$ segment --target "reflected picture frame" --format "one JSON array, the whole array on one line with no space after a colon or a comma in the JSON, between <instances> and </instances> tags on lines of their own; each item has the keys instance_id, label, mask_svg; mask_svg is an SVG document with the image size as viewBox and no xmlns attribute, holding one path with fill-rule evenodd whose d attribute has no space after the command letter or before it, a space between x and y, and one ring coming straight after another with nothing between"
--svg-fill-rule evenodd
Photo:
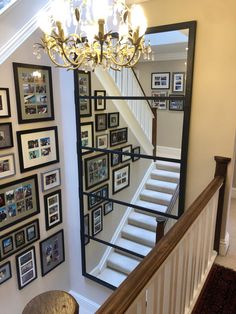
<instances>
[{"instance_id":1,"label":"reflected picture frame","mask_svg":"<svg viewBox=\"0 0 236 314\"><path fill-rule=\"evenodd\" d=\"M4 88L0 87L0 119L2 118L6 118L11 117L10 99L9 92L9 88Z\"/></svg>"},{"instance_id":2,"label":"reflected picture frame","mask_svg":"<svg viewBox=\"0 0 236 314\"><path fill-rule=\"evenodd\" d=\"M110 112L112 113L108 113L108 128L115 128L119 127L119 112Z\"/></svg>"},{"instance_id":3,"label":"reflected picture frame","mask_svg":"<svg viewBox=\"0 0 236 314\"><path fill-rule=\"evenodd\" d=\"M182 93L184 92L185 84L185 72L173 72L172 75L172 92L175 93Z\"/></svg>"},{"instance_id":4,"label":"reflected picture frame","mask_svg":"<svg viewBox=\"0 0 236 314\"><path fill-rule=\"evenodd\" d=\"M62 223L62 218L63 220L62 213L62 200L61 191L59 188L59 190L52 192L48 194L44 195L44 201L45 217L45 221L46 229L47 231L53 228Z\"/></svg>"},{"instance_id":5,"label":"reflected picture frame","mask_svg":"<svg viewBox=\"0 0 236 314\"><path fill-rule=\"evenodd\" d=\"M89 216L90 218L89 214L86 214L84 217L84 245L87 245L90 241L90 237L89 239L90 233L90 225Z\"/></svg>"},{"instance_id":6,"label":"reflected picture frame","mask_svg":"<svg viewBox=\"0 0 236 314\"><path fill-rule=\"evenodd\" d=\"M85 122L80 124L81 130L81 146L87 147L86 146L90 147L94 147L94 133L93 122ZM82 149L82 153L83 155L88 154L94 152L89 150L83 149Z\"/></svg>"},{"instance_id":7,"label":"reflected picture frame","mask_svg":"<svg viewBox=\"0 0 236 314\"><path fill-rule=\"evenodd\" d=\"M120 167L113 170L112 175L112 193L115 194L130 186L130 164L126 164L126 165Z\"/></svg>"},{"instance_id":8,"label":"reflected picture frame","mask_svg":"<svg viewBox=\"0 0 236 314\"><path fill-rule=\"evenodd\" d=\"M9 260L8 262L4 263L5 264L0 265L0 285L4 283L10 279L12 278L11 264Z\"/></svg>"},{"instance_id":9,"label":"reflected picture frame","mask_svg":"<svg viewBox=\"0 0 236 314\"><path fill-rule=\"evenodd\" d=\"M15 159L14 154L8 154L6 155L0 155L0 180L5 178L13 176L16 174L15 165Z\"/></svg>"},{"instance_id":10,"label":"reflected picture frame","mask_svg":"<svg viewBox=\"0 0 236 314\"><path fill-rule=\"evenodd\" d=\"M151 89L155 90L168 89L170 88L170 72L156 72L151 74Z\"/></svg>"},{"instance_id":11,"label":"reflected picture frame","mask_svg":"<svg viewBox=\"0 0 236 314\"><path fill-rule=\"evenodd\" d=\"M94 209L92 212L92 235L94 236L101 232L103 229L103 219L102 206L98 206L100 207Z\"/></svg>"},{"instance_id":12,"label":"reflected picture frame","mask_svg":"<svg viewBox=\"0 0 236 314\"><path fill-rule=\"evenodd\" d=\"M101 111L106 110L106 99L102 99L100 98L99 100L99 96L102 97L106 97L106 91L104 90L95 90L94 92L94 96L98 98L96 98L94 99L95 109L97 111Z\"/></svg>"},{"instance_id":13,"label":"reflected picture frame","mask_svg":"<svg viewBox=\"0 0 236 314\"><path fill-rule=\"evenodd\" d=\"M78 90L78 96L79 94L78 102L80 117L88 117L92 116L92 103L91 99L87 99L79 97L81 96L91 96L91 73L90 71L86 72L81 70L76 70L78 71L74 71L75 75L75 81L76 87Z\"/></svg>"},{"instance_id":14,"label":"reflected picture frame","mask_svg":"<svg viewBox=\"0 0 236 314\"><path fill-rule=\"evenodd\" d=\"M52 189L61 185L61 173L60 168L58 168L42 173L41 174L42 191L44 192Z\"/></svg>"},{"instance_id":15,"label":"reflected picture frame","mask_svg":"<svg viewBox=\"0 0 236 314\"><path fill-rule=\"evenodd\" d=\"M0 150L10 148L14 146L13 141L12 124L12 123L7 122L5 123L0 123Z\"/></svg>"}]
</instances>

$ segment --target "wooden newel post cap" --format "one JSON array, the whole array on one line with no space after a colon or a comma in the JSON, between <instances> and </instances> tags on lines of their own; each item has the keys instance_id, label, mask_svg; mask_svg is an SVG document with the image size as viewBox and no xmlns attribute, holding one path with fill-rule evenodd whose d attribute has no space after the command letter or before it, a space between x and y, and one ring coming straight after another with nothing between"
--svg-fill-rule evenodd
<instances>
[{"instance_id":1,"label":"wooden newel post cap","mask_svg":"<svg viewBox=\"0 0 236 314\"><path fill-rule=\"evenodd\" d=\"M160 223L162 224L166 222L166 218L162 217L156 217L156 218L157 223L161 224Z\"/></svg>"}]
</instances>

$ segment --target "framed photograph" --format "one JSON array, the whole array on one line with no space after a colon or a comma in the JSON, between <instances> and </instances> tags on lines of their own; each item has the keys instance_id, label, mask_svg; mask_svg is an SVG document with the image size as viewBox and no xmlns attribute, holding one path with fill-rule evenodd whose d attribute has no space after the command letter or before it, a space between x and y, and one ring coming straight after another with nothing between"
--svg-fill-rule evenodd
<instances>
[{"instance_id":1,"label":"framed photograph","mask_svg":"<svg viewBox=\"0 0 236 314\"><path fill-rule=\"evenodd\" d=\"M49 165L55 163L59 162L59 152L58 139L57 126L52 126L54 127L43 128L31 130L17 131L17 137L19 153L20 168L21 172L25 172Z\"/></svg>"},{"instance_id":2,"label":"framed photograph","mask_svg":"<svg viewBox=\"0 0 236 314\"><path fill-rule=\"evenodd\" d=\"M7 88L1 88L0 86L0 118L4 118L11 117L10 100L9 93L9 89Z\"/></svg>"},{"instance_id":3,"label":"framed photograph","mask_svg":"<svg viewBox=\"0 0 236 314\"><path fill-rule=\"evenodd\" d=\"M10 123L0 123L0 150L2 149L6 149L12 147L13 147L13 143L12 128L12 124Z\"/></svg>"},{"instance_id":4,"label":"framed photograph","mask_svg":"<svg viewBox=\"0 0 236 314\"><path fill-rule=\"evenodd\" d=\"M109 196L109 191L108 184L107 184L97 189L90 192L94 194L93 195L89 195L87 196L88 204L88 208L89 210L103 202L104 202L104 199L99 198L101 197L108 198Z\"/></svg>"},{"instance_id":5,"label":"framed photograph","mask_svg":"<svg viewBox=\"0 0 236 314\"><path fill-rule=\"evenodd\" d=\"M44 276L57 267L62 263L65 261L64 242L64 234L63 230L61 230L51 236L40 242L40 248L41 268L42 276Z\"/></svg>"},{"instance_id":6,"label":"framed photograph","mask_svg":"<svg viewBox=\"0 0 236 314\"><path fill-rule=\"evenodd\" d=\"M33 281L37 278L37 269L35 251L35 247L33 246L23 252L22 252L16 256L16 263L18 282L18 287L20 290L22 289Z\"/></svg>"},{"instance_id":7,"label":"framed photograph","mask_svg":"<svg viewBox=\"0 0 236 314\"><path fill-rule=\"evenodd\" d=\"M182 93L184 92L185 84L185 72L173 72L172 75L172 92L175 93L181 92Z\"/></svg>"},{"instance_id":8,"label":"framed photograph","mask_svg":"<svg viewBox=\"0 0 236 314\"><path fill-rule=\"evenodd\" d=\"M62 223L62 207L61 194L61 190L57 190L57 191L51 193L44 196L45 217L46 226L46 230L48 230Z\"/></svg>"},{"instance_id":9,"label":"framed photograph","mask_svg":"<svg viewBox=\"0 0 236 314\"><path fill-rule=\"evenodd\" d=\"M113 187L113 194L117 193L124 189L128 187L130 183L130 164L128 164L126 165L121 167L113 170L113 181L112 179Z\"/></svg>"},{"instance_id":10,"label":"framed photograph","mask_svg":"<svg viewBox=\"0 0 236 314\"><path fill-rule=\"evenodd\" d=\"M97 111L106 110L106 99L99 98L95 98L95 110ZM95 90L94 92L94 96L97 97L105 97L106 95L106 91L104 90Z\"/></svg>"},{"instance_id":11,"label":"framed photograph","mask_svg":"<svg viewBox=\"0 0 236 314\"><path fill-rule=\"evenodd\" d=\"M91 96L91 73L78 70L79 71L75 71L76 78L75 80L78 87L78 95L81 96ZM79 96L79 101L80 117L87 117L92 115L92 110L91 99L81 99Z\"/></svg>"},{"instance_id":12,"label":"framed photograph","mask_svg":"<svg viewBox=\"0 0 236 314\"><path fill-rule=\"evenodd\" d=\"M152 73L151 80L151 89L169 89L170 87L170 72L155 72L157 73Z\"/></svg>"},{"instance_id":13,"label":"framed photograph","mask_svg":"<svg viewBox=\"0 0 236 314\"><path fill-rule=\"evenodd\" d=\"M107 114L105 113L101 114L96 114L95 117L95 128L96 132L98 132L102 131L107 130Z\"/></svg>"},{"instance_id":14,"label":"framed photograph","mask_svg":"<svg viewBox=\"0 0 236 314\"><path fill-rule=\"evenodd\" d=\"M94 147L94 137L93 122L88 122L86 123L82 123L80 124L81 128L81 145L85 147L87 146L90 147ZM84 149L82 149L82 154L87 154L92 153L92 151Z\"/></svg>"},{"instance_id":15,"label":"framed photograph","mask_svg":"<svg viewBox=\"0 0 236 314\"><path fill-rule=\"evenodd\" d=\"M108 127L110 128L114 128L119 127L119 112L114 112L112 113L108 113Z\"/></svg>"},{"instance_id":16,"label":"framed photograph","mask_svg":"<svg viewBox=\"0 0 236 314\"><path fill-rule=\"evenodd\" d=\"M134 147L132 150L132 153L135 154L141 155L140 154L140 146L136 146L138 147ZM140 159L140 156L132 156L132 161L134 162Z\"/></svg>"},{"instance_id":17,"label":"framed photograph","mask_svg":"<svg viewBox=\"0 0 236 314\"><path fill-rule=\"evenodd\" d=\"M160 110L166 110L167 108L167 102L169 101L165 100L153 100L152 105L153 108L156 108ZM163 92L163 91L161 92L152 92L152 96L155 97L168 97L168 92Z\"/></svg>"},{"instance_id":18,"label":"framed photograph","mask_svg":"<svg viewBox=\"0 0 236 314\"><path fill-rule=\"evenodd\" d=\"M92 235L94 236L99 233L103 230L103 223L102 210L102 206L100 206L92 211Z\"/></svg>"},{"instance_id":19,"label":"framed photograph","mask_svg":"<svg viewBox=\"0 0 236 314\"><path fill-rule=\"evenodd\" d=\"M6 184L2 184L0 188L0 231L5 229L11 226L37 214L40 213L37 175L33 175L22 179L10 182Z\"/></svg>"},{"instance_id":20,"label":"framed photograph","mask_svg":"<svg viewBox=\"0 0 236 314\"><path fill-rule=\"evenodd\" d=\"M42 190L44 192L56 187L60 186L61 184L61 179L60 168L59 168L52 170L41 174Z\"/></svg>"},{"instance_id":21,"label":"framed photograph","mask_svg":"<svg viewBox=\"0 0 236 314\"><path fill-rule=\"evenodd\" d=\"M172 94L169 96L174 98L176 99L170 99L169 104L169 110L172 111L183 111L184 109L184 100L182 99L178 99L178 96L185 96L183 95L178 95L180 94L176 95Z\"/></svg>"},{"instance_id":22,"label":"framed photograph","mask_svg":"<svg viewBox=\"0 0 236 314\"><path fill-rule=\"evenodd\" d=\"M124 128L117 129L115 130L111 130L110 133L110 147L122 144L127 142L128 140L128 128L126 127Z\"/></svg>"},{"instance_id":23,"label":"framed photograph","mask_svg":"<svg viewBox=\"0 0 236 314\"><path fill-rule=\"evenodd\" d=\"M8 261L9 262L4 263L6 264L0 265L0 285L7 281L8 280L12 277L11 266L10 262Z\"/></svg>"},{"instance_id":24,"label":"framed photograph","mask_svg":"<svg viewBox=\"0 0 236 314\"><path fill-rule=\"evenodd\" d=\"M11 176L15 175L15 163L14 154L10 154L6 155L0 155L0 179L6 178Z\"/></svg>"},{"instance_id":25,"label":"framed photograph","mask_svg":"<svg viewBox=\"0 0 236 314\"><path fill-rule=\"evenodd\" d=\"M105 134L101 135L97 135L96 138L96 144L97 148L106 149L108 146L108 134Z\"/></svg>"},{"instance_id":26,"label":"framed photograph","mask_svg":"<svg viewBox=\"0 0 236 314\"><path fill-rule=\"evenodd\" d=\"M121 155L116 153L113 153L112 151L111 156L111 166L113 167L118 165L121 161ZM121 149L115 149L115 151L121 151Z\"/></svg>"},{"instance_id":27,"label":"framed photograph","mask_svg":"<svg viewBox=\"0 0 236 314\"><path fill-rule=\"evenodd\" d=\"M121 148L121 152L124 153L132 153L132 145L128 145L126 146ZM121 162L123 163L129 160L131 160L132 157L130 156L125 155L121 155Z\"/></svg>"},{"instance_id":28,"label":"framed photograph","mask_svg":"<svg viewBox=\"0 0 236 314\"><path fill-rule=\"evenodd\" d=\"M105 153L104 154L100 154L89 158L84 159L85 169L85 182L86 190L87 190L105 181L109 180L109 155Z\"/></svg>"},{"instance_id":29,"label":"framed photograph","mask_svg":"<svg viewBox=\"0 0 236 314\"><path fill-rule=\"evenodd\" d=\"M32 222L26 224L7 233L0 236L0 261L1 261L16 253L17 252L22 249L38 240L40 237L39 224L39 220L37 219L33 221L30 221Z\"/></svg>"},{"instance_id":30,"label":"framed photograph","mask_svg":"<svg viewBox=\"0 0 236 314\"><path fill-rule=\"evenodd\" d=\"M16 63L13 63L14 76L16 95L17 109L18 117L18 121L20 124L24 123L28 123L45 121L54 120L54 112L53 95L52 80L51 67L45 66Z\"/></svg>"},{"instance_id":31,"label":"framed photograph","mask_svg":"<svg viewBox=\"0 0 236 314\"><path fill-rule=\"evenodd\" d=\"M110 213L112 210L113 212L113 203L114 202L110 201L104 204L104 215L106 215Z\"/></svg>"},{"instance_id":32,"label":"framed photograph","mask_svg":"<svg viewBox=\"0 0 236 314\"><path fill-rule=\"evenodd\" d=\"M89 218L89 214L88 214L84 216L84 245L87 245L90 241L89 234L90 236L90 227Z\"/></svg>"}]
</instances>

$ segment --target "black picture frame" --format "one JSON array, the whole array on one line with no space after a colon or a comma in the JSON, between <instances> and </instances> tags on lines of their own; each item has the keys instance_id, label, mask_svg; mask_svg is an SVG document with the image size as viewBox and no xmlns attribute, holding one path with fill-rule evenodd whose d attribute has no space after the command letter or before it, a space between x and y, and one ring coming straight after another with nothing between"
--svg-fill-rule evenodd
<instances>
[{"instance_id":1,"label":"black picture frame","mask_svg":"<svg viewBox=\"0 0 236 314\"><path fill-rule=\"evenodd\" d=\"M0 155L0 180L9 177L14 176L16 172L15 167L15 159L14 154L7 154L5 155Z\"/></svg>"},{"instance_id":2,"label":"black picture frame","mask_svg":"<svg viewBox=\"0 0 236 314\"><path fill-rule=\"evenodd\" d=\"M47 231L62 223L62 218L63 220L62 213L62 200L61 191L59 188L59 190L52 192L48 194L44 195L44 199L45 217L45 221L46 229Z\"/></svg>"},{"instance_id":3,"label":"black picture frame","mask_svg":"<svg viewBox=\"0 0 236 314\"><path fill-rule=\"evenodd\" d=\"M9 260L8 262L4 263L5 264L0 265L0 285L2 284L11 278L12 278L11 264Z\"/></svg>"},{"instance_id":4,"label":"black picture frame","mask_svg":"<svg viewBox=\"0 0 236 314\"><path fill-rule=\"evenodd\" d=\"M0 150L10 148L14 146L13 140L12 127L12 123L6 122L4 123L0 123Z\"/></svg>"},{"instance_id":5,"label":"black picture frame","mask_svg":"<svg viewBox=\"0 0 236 314\"><path fill-rule=\"evenodd\" d=\"M96 208L92 211L92 235L94 236L101 232L103 229L103 219L102 210L102 206L100 206Z\"/></svg>"},{"instance_id":6,"label":"black picture frame","mask_svg":"<svg viewBox=\"0 0 236 314\"><path fill-rule=\"evenodd\" d=\"M151 73L151 89L155 90L159 90L168 89L170 88L170 72L154 72L156 73Z\"/></svg>"},{"instance_id":7,"label":"black picture frame","mask_svg":"<svg viewBox=\"0 0 236 314\"><path fill-rule=\"evenodd\" d=\"M96 132L99 132L107 130L107 114L105 113L101 113L103 114L95 114L95 128Z\"/></svg>"},{"instance_id":8,"label":"black picture frame","mask_svg":"<svg viewBox=\"0 0 236 314\"><path fill-rule=\"evenodd\" d=\"M185 96L183 95L177 94L179 95L170 94L170 97L173 97L173 99L170 99L169 102L169 110L172 111L184 111L184 100L182 99L178 99L178 96Z\"/></svg>"},{"instance_id":9,"label":"black picture frame","mask_svg":"<svg viewBox=\"0 0 236 314\"><path fill-rule=\"evenodd\" d=\"M167 110L167 106L168 100L153 100L152 103L152 107L155 108L159 109L160 110ZM166 91L156 91L152 92L152 97L168 97L168 92Z\"/></svg>"},{"instance_id":10,"label":"black picture frame","mask_svg":"<svg viewBox=\"0 0 236 314\"><path fill-rule=\"evenodd\" d=\"M52 189L61 185L61 175L60 168L58 168L42 173L41 174L42 191L44 192Z\"/></svg>"},{"instance_id":11,"label":"black picture frame","mask_svg":"<svg viewBox=\"0 0 236 314\"><path fill-rule=\"evenodd\" d=\"M129 187L130 183L130 164L125 164L125 165L120 167L113 170L112 175L112 193L115 194L119 192L128 187Z\"/></svg>"},{"instance_id":12,"label":"black picture frame","mask_svg":"<svg viewBox=\"0 0 236 314\"><path fill-rule=\"evenodd\" d=\"M114 152L112 152L110 153L111 159L111 167L113 167L119 165L121 161L121 155ZM122 151L120 150L122 149L118 148L113 151Z\"/></svg>"},{"instance_id":13,"label":"black picture frame","mask_svg":"<svg viewBox=\"0 0 236 314\"><path fill-rule=\"evenodd\" d=\"M76 72L75 70L75 84L77 89L78 87L78 91L79 99L78 98L79 105L80 117L88 117L92 116L92 103L91 99L86 99L79 97L82 96L91 96L91 73L90 71L86 72L81 70L77 70Z\"/></svg>"},{"instance_id":14,"label":"black picture frame","mask_svg":"<svg viewBox=\"0 0 236 314\"><path fill-rule=\"evenodd\" d=\"M19 131L16 132L18 145L20 166L20 171L25 172L33 170L53 164L59 162L59 152L58 135L58 131L56 125L51 127L41 128L38 129Z\"/></svg>"},{"instance_id":15,"label":"black picture frame","mask_svg":"<svg viewBox=\"0 0 236 314\"><path fill-rule=\"evenodd\" d=\"M39 243L40 247L41 272L42 276L46 275L57 267L65 261L64 237L64 233L63 229L62 229L45 239Z\"/></svg>"},{"instance_id":16,"label":"black picture frame","mask_svg":"<svg viewBox=\"0 0 236 314\"><path fill-rule=\"evenodd\" d=\"M95 147L94 146L94 131L93 122L85 122L80 124L81 130L81 137L80 135L81 141L81 146ZM88 154L94 152L89 150L83 149L82 149L82 153L83 155Z\"/></svg>"},{"instance_id":17,"label":"black picture frame","mask_svg":"<svg viewBox=\"0 0 236 314\"><path fill-rule=\"evenodd\" d=\"M122 128L116 129L113 130L110 130L110 145L111 147L119 145L127 142L128 140L128 128L126 127Z\"/></svg>"},{"instance_id":18,"label":"black picture frame","mask_svg":"<svg viewBox=\"0 0 236 314\"><path fill-rule=\"evenodd\" d=\"M47 66L39 65L28 64L18 63L13 63L13 68L15 85L16 97L18 120L19 124L36 122L49 121L54 120L54 108L53 93L52 76L51 67Z\"/></svg>"},{"instance_id":19,"label":"black picture frame","mask_svg":"<svg viewBox=\"0 0 236 314\"><path fill-rule=\"evenodd\" d=\"M175 93L183 93L185 88L185 72L173 72L172 75L172 92Z\"/></svg>"},{"instance_id":20,"label":"black picture frame","mask_svg":"<svg viewBox=\"0 0 236 314\"><path fill-rule=\"evenodd\" d=\"M90 241L90 237L89 239L90 233L90 227L89 214L86 214L84 217L84 245L87 245Z\"/></svg>"},{"instance_id":21,"label":"black picture frame","mask_svg":"<svg viewBox=\"0 0 236 314\"><path fill-rule=\"evenodd\" d=\"M112 201L107 202L105 203L103 208L104 212L104 216L107 215L112 211L113 211L114 207L113 208L114 204Z\"/></svg>"},{"instance_id":22,"label":"black picture frame","mask_svg":"<svg viewBox=\"0 0 236 314\"><path fill-rule=\"evenodd\" d=\"M106 184L95 190L90 192L91 193L95 194L93 195L87 195L88 210L90 210L103 202L105 200L98 197L101 196L107 198L109 197L109 188L108 184Z\"/></svg>"},{"instance_id":23,"label":"black picture frame","mask_svg":"<svg viewBox=\"0 0 236 314\"><path fill-rule=\"evenodd\" d=\"M36 260L35 247L33 246L22 252L16 256L16 267L17 271L18 287L20 291L22 289L29 284L37 278L37 267Z\"/></svg>"},{"instance_id":24,"label":"black picture frame","mask_svg":"<svg viewBox=\"0 0 236 314\"><path fill-rule=\"evenodd\" d=\"M20 231L16 233L15 232L14 239L16 248L20 247L25 244L25 234L24 230L22 230Z\"/></svg>"},{"instance_id":25,"label":"black picture frame","mask_svg":"<svg viewBox=\"0 0 236 314\"><path fill-rule=\"evenodd\" d=\"M115 128L119 127L119 112L111 112L113 113L108 113L108 128Z\"/></svg>"},{"instance_id":26,"label":"black picture frame","mask_svg":"<svg viewBox=\"0 0 236 314\"><path fill-rule=\"evenodd\" d=\"M138 146L133 148L132 149L132 153L135 154L139 154L140 155L140 150L141 150L140 146ZM134 162L139 160L140 158L140 156L136 156L132 156L132 161Z\"/></svg>"},{"instance_id":27,"label":"black picture frame","mask_svg":"<svg viewBox=\"0 0 236 314\"><path fill-rule=\"evenodd\" d=\"M9 94L9 88L4 88L0 87L0 119L5 118L11 117L10 99Z\"/></svg>"},{"instance_id":28,"label":"black picture frame","mask_svg":"<svg viewBox=\"0 0 236 314\"><path fill-rule=\"evenodd\" d=\"M99 98L99 96L102 97L106 97L106 91L104 90L95 90L94 92L94 96L98 98L96 98L94 99L95 109L97 111L101 111L106 110L106 99Z\"/></svg>"},{"instance_id":29,"label":"black picture frame","mask_svg":"<svg viewBox=\"0 0 236 314\"><path fill-rule=\"evenodd\" d=\"M127 153L132 153L132 145L130 144L128 145L127 145L121 148L121 152L124 153L124 152ZM128 161L132 159L132 156L122 155L121 156L121 162L123 163Z\"/></svg>"},{"instance_id":30,"label":"black picture frame","mask_svg":"<svg viewBox=\"0 0 236 314\"><path fill-rule=\"evenodd\" d=\"M96 147L102 149L107 149L108 147L108 134L101 134L100 136L100 134L96 136Z\"/></svg>"}]
</instances>

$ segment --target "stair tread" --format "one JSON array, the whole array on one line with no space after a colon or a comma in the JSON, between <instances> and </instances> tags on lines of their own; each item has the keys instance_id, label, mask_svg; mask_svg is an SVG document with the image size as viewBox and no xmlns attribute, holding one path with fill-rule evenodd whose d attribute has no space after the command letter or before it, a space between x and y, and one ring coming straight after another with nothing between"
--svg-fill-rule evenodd
<instances>
[{"instance_id":1,"label":"stair tread","mask_svg":"<svg viewBox=\"0 0 236 314\"><path fill-rule=\"evenodd\" d=\"M168 191L173 192L175 191L177 187L177 183L173 182L164 181L155 179L148 179L146 182L146 188L147 186L150 190L150 187L156 188L165 191L165 190Z\"/></svg>"},{"instance_id":2,"label":"stair tread","mask_svg":"<svg viewBox=\"0 0 236 314\"><path fill-rule=\"evenodd\" d=\"M166 213L168 207L166 205L156 204L158 203L149 202L142 200L138 200L136 203L136 205L144 208L145 210L145 208L150 209L152 210L161 212Z\"/></svg>"},{"instance_id":3,"label":"stair tread","mask_svg":"<svg viewBox=\"0 0 236 314\"><path fill-rule=\"evenodd\" d=\"M129 250L139 254L145 256L151 251L151 248L145 245L141 244L138 243L124 238L121 238L116 241L116 245L120 246L121 247Z\"/></svg>"},{"instance_id":4,"label":"stair tread","mask_svg":"<svg viewBox=\"0 0 236 314\"><path fill-rule=\"evenodd\" d=\"M133 212L129 215L128 220L129 224L133 224L137 226L142 228L142 227L150 230L155 232L157 224L156 219L152 216L150 216L146 214L135 212Z\"/></svg>"},{"instance_id":5,"label":"stair tread","mask_svg":"<svg viewBox=\"0 0 236 314\"><path fill-rule=\"evenodd\" d=\"M127 275L114 270L109 268L106 268L96 277L116 287L118 287L127 277Z\"/></svg>"},{"instance_id":6,"label":"stair tread","mask_svg":"<svg viewBox=\"0 0 236 314\"><path fill-rule=\"evenodd\" d=\"M123 273L128 274L131 272L138 266L139 262L138 260L128 256L122 254L117 252L114 252L110 254L107 261L107 266L110 268L115 269L115 270Z\"/></svg>"},{"instance_id":7,"label":"stair tread","mask_svg":"<svg viewBox=\"0 0 236 314\"><path fill-rule=\"evenodd\" d=\"M163 170L157 169L153 169L151 173L151 178L153 179L157 178L156 179L164 181L177 182L179 182L180 174L181 173L170 171Z\"/></svg>"},{"instance_id":8,"label":"stair tread","mask_svg":"<svg viewBox=\"0 0 236 314\"><path fill-rule=\"evenodd\" d=\"M172 196L172 194L165 193L152 190L147 189L143 189L140 194L140 199L147 201L149 201L159 203L164 205L168 205L171 200Z\"/></svg>"},{"instance_id":9,"label":"stair tread","mask_svg":"<svg viewBox=\"0 0 236 314\"><path fill-rule=\"evenodd\" d=\"M156 233L154 232L128 224L122 229L122 236L136 242L152 247L155 245L156 237Z\"/></svg>"},{"instance_id":10,"label":"stair tread","mask_svg":"<svg viewBox=\"0 0 236 314\"><path fill-rule=\"evenodd\" d=\"M166 169L166 170L168 169L172 171L179 172L180 170L180 163L171 162L159 160L155 162L157 170L158 169Z\"/></svg>"}]
</instances>

